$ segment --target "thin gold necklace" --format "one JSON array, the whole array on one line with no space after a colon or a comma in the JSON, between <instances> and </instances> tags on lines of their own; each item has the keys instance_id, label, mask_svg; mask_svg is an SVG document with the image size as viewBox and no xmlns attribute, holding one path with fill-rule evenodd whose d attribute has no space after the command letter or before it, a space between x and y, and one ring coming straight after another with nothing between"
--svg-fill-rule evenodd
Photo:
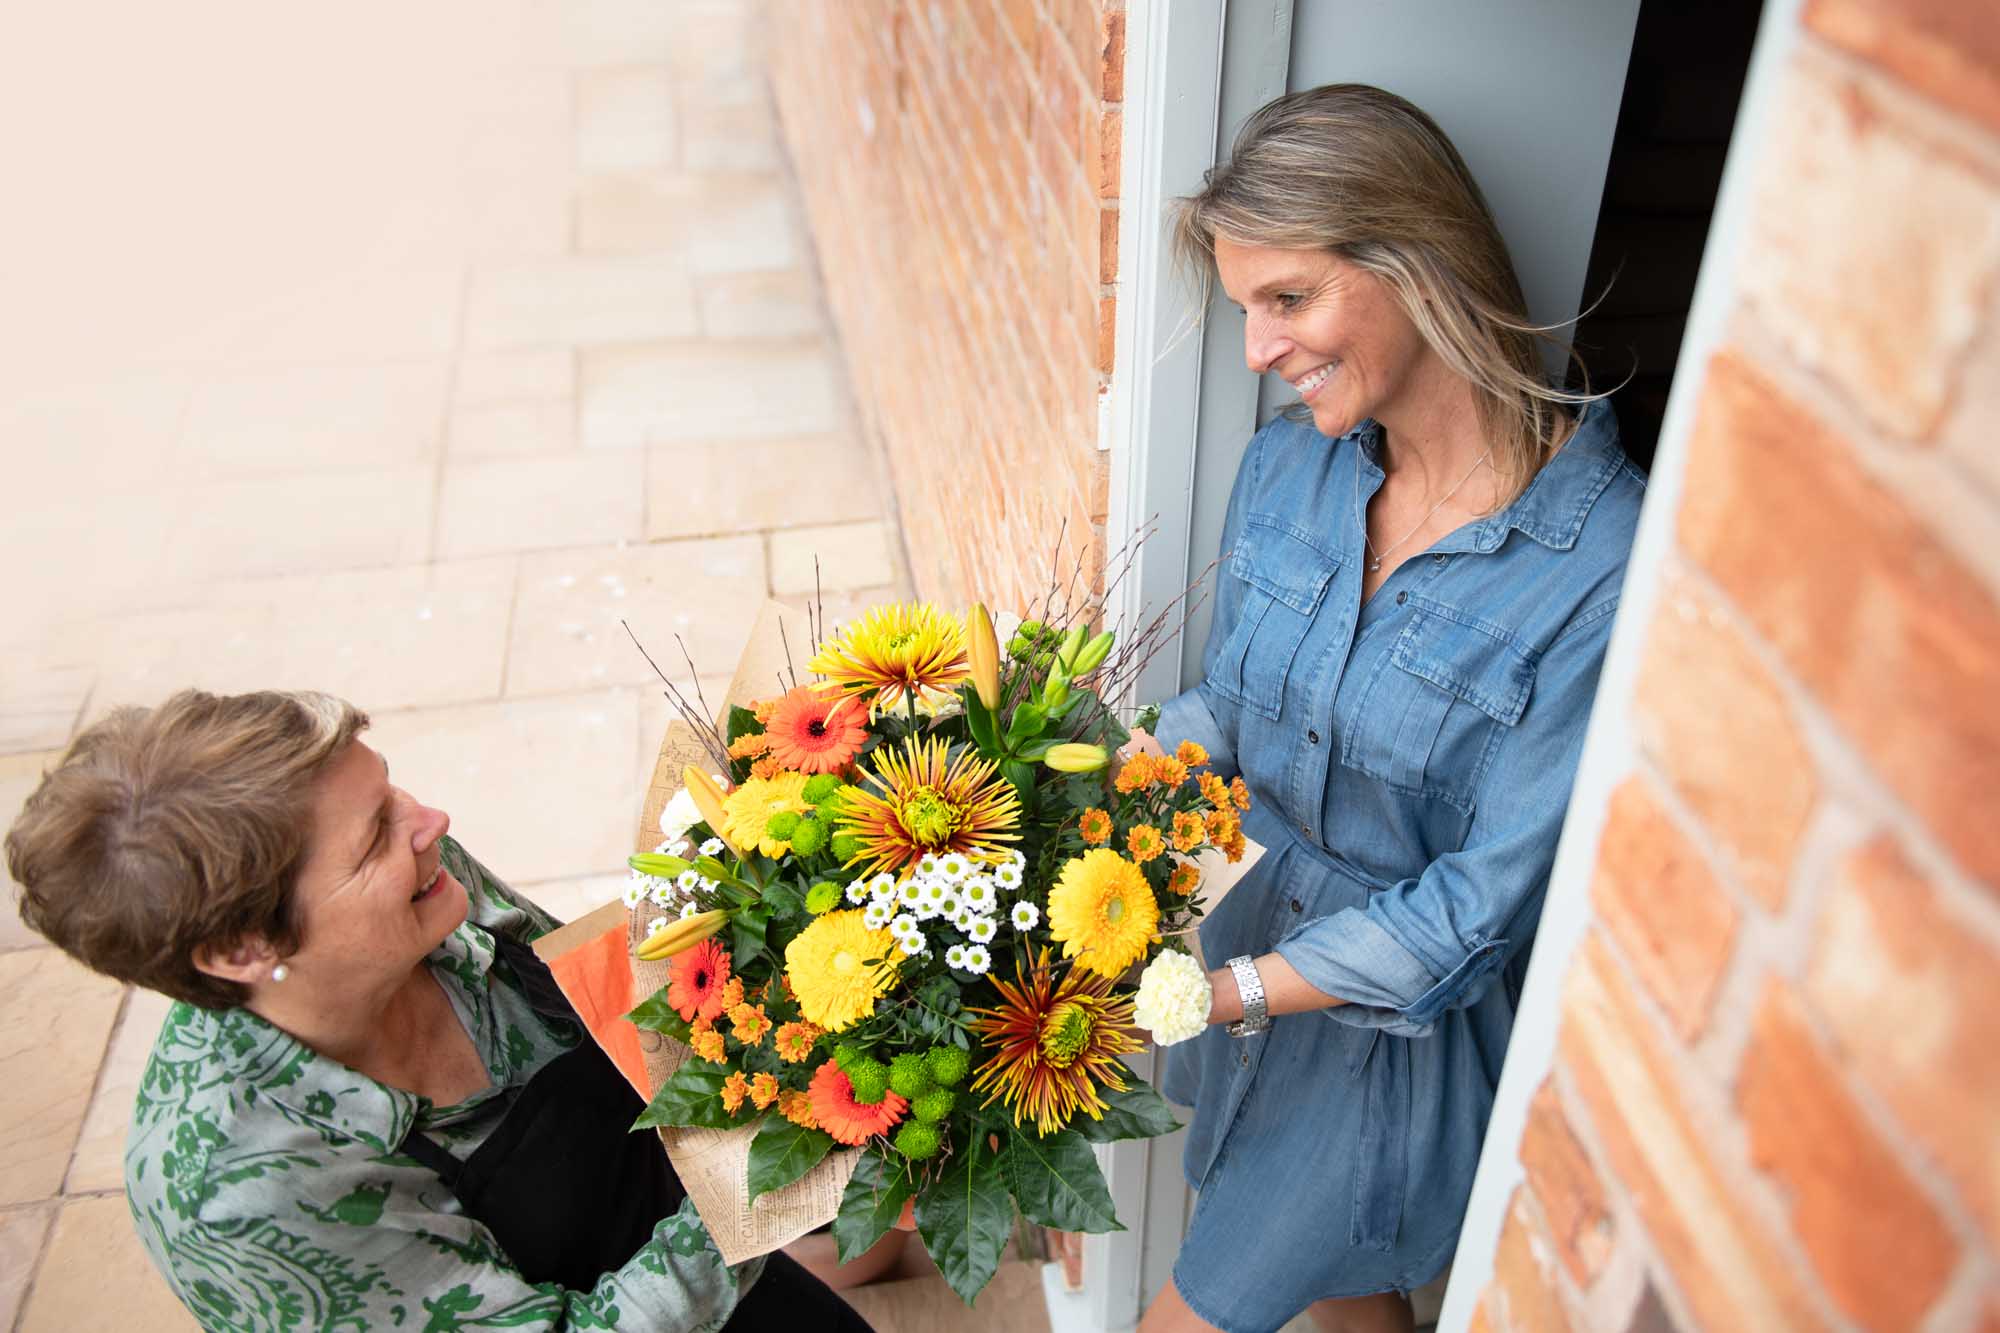
<instances>
[{"instance_id":1,"label":"thin gold necklace","mask_svg":"<svg viewBox=\"0 0 2000 1333\"><path fill-rule=\"evenodd\" d=\"M1395 542L1377 551L1369 537L1366 516L1359 499L1359 461L1357 460L1355 474L1355 498L1357 522L1363 534L1366 554L1365 569L1370 573L1379 572L1385 557L1413 538L1490 458L1490 447L1480 457L1463 477L1447 491L1416 525Z\"/></svg>"}]
</instances>

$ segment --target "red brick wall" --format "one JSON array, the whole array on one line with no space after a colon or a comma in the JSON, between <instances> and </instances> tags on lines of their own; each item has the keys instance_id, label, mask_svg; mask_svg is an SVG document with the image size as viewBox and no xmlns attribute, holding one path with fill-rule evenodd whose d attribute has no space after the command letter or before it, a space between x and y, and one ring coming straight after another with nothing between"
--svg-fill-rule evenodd
<instances>
[{"instance_id":1,"label":"red brick wall","mask_svg":"<svg viewBox=\"0 0 2000 1333\"><path fill-rule=\"evenodd\" d=\"M1668 445L1686 465L1668 561L1633 577L1658 582L1634 697L1599 705L1630 710L1630 772L1610 795L1590 891L1591 922L1564 984L1556 1055L1516 1149L1522 1167L1474 1328L1928 1329L2000 1329L2000 665L2000 7L1947 0L1807 0L1764 141L1740 145L1757 173L1723 344L1708 363L1690 436Z\"/></svg>"},{"instance_id":2,"label":"red brick wall","mask_svg":"<svg viewBox=\"0 0 2000 1333\"><path fill-rule=\"evenodd\" d=\"M918 591L953 604L975 595L1003 608L1023 605L1045 586L1058 533L1068 530L1066 568L1079 552L1094 571L1108 493L1105 457L1097 451L1098 398L1110 368L1123 58L1123 0L785 0L771 9L772 73L786 138L801 180L829 294L864 419L885 445Z\"/></svg>"}]
</instances>

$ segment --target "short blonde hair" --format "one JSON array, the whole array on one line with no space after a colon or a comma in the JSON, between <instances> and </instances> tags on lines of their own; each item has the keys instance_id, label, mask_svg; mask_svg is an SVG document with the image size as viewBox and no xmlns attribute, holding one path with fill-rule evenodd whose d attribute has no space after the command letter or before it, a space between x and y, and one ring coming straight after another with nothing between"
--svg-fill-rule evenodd
<instances>
[{"instance_id":1,"label":"short blonde hair","mask_svg":"<svg viewBox=\"0 0 2000 1333\"><path fill-rule=\"evenodd\" d=\"M1499 230L1472 175L1449 139L1430 117L1403 98L1371 86L1343 83L1287 95L1260 108L1243 124L1227 161L1207 171L1201 191L1180 201L1172 239L1182 263L1205 279L1212 271L1217 236L1245 245L1330 252L1383 280L1425 340L1448 366L1474 386L1503 484L1503 504L1520 494L1555 450L1569 428L1566 407L1595 397L1551 386L1540 363L1540 348L1557 340L1528 321L1523 294Z\"/></svg>"},{"instance_id":2,"label":"short blonde hair","mask_svg":"<svg viewBox=\"0 0 2000 1333\"><path fill-rule=\"evenodd\" d=\"M9 870L22 887L19 913L27 924L83 963L100 972L206 1008L228 1008L245 1002L248 988L196 969L195 952L260 936L287 953L299 946L299 923L293 891L311 839L314 790L328 766L368 724L368 716L342 700L312 692L264 692L222 697L190 689L151 709L121 708L83 732L31 796L4 842Z\"/></svg>"}]
</instances>

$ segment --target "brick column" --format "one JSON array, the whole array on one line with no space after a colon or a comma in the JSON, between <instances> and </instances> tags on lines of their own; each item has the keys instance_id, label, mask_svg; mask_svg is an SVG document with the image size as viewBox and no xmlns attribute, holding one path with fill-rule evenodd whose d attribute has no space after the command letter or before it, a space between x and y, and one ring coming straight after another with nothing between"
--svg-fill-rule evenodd
<instances>
[{"instance_id":1,"label":"brick column","mask_svg":"<svg viewBox=\"0 0 2000 1333\"><path fill-rule=\"evenodd\" d=\"M1106 460L1097 450L1097 405L1111 366L1124 30L1123 0L787 0L770 8L773 78L787 140L800 175L832 307L865 421L885 445L918 592L954 605L976 595L998 606L1023 606L1046 586L1058 535L1066 532L1065 575L1077 562L1094 578L1108 496Z\"/></svg>"},{"instance_id":2,"label":"brick column","mask_svg":"<svg viewBox=\"0 0 2000 1333\"><path fill-rule=\"evenodd\" d=\"M2000 8L1943 0L1806 0L1767 142L1738 144L1760 173L1722 345L1704 367L1694 424L1661 464L1684 470L1669 556L1632 577L1657 589L1633 696L1599 701L1629 714L1634 742L1614 791L1577 794L1608 806L1588 895L1592 919L1563 986L1557 1053L1517 1148L1525 1180L1514 1194L1472 1326L1515 1333L1561 1329L2000 1329L2000 1004L2000 426Z\"/></svg>"}]
</instances>

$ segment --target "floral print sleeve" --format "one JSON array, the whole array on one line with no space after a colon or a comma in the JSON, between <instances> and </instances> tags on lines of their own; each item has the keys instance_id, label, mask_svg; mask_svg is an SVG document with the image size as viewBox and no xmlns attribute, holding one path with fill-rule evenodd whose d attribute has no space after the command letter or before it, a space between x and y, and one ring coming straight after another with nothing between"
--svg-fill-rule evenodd
<instances>
[{"instance_id":1,"label":"floral print sleeve","mask_svg":"<svg viewBox=\"0 0 2000 1333\"><path fill-rule=\"evenodd\" d=\"M707 1330L721 1327L762 1262L727 1269L690 1205L658 1224L649 1243L587 1292L525 1281L483 1226L467 1217L436 1175L396 1150L414 1124L450 1141L451 1120L467 1123L465 1107L441 1113L407 1092L380 1084L320 1055L246 1010L209 1011L176 1004L161 1030L137 1099L126 1161L127 1195L140 1236L177 1295L208 1329L587 1329L612 1327ZM472 899L468 920L429 960L492 1071L497 1090L520 1084L580 1038L540 1019L492 962L495 931L529 940L555 924L450 843L446 863Z\"/></svg>"}]
</instances>

